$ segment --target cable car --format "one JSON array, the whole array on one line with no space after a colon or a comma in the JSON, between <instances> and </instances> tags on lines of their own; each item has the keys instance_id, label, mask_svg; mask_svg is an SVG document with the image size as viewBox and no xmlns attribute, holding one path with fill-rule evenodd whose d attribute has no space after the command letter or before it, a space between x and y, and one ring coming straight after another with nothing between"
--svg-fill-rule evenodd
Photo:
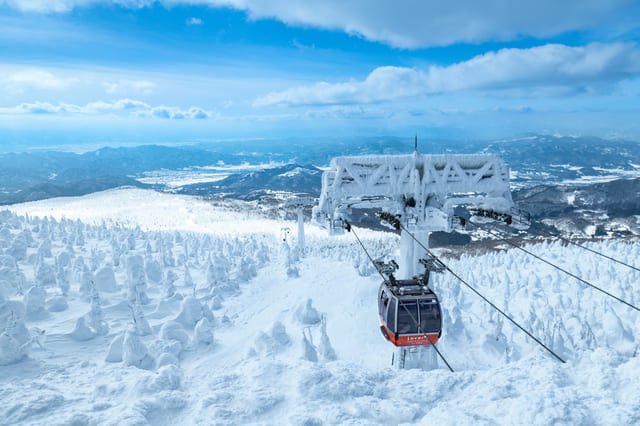
<instances>
[{"instance_id":1,"label":"cable car","mask_svg":"<svg viewBox=\"0 0 640 426\"><path fill-rule=\"evenodd\" d=\"M391 277L381 284L378 295L380 324L380 329L384 337L397 347L431 345L436 344L441 335L442 327L442 318L440 305L437 296L426 284L427 280L412 279L408 280L397 280Z\"/></svg>"}]
</instances>

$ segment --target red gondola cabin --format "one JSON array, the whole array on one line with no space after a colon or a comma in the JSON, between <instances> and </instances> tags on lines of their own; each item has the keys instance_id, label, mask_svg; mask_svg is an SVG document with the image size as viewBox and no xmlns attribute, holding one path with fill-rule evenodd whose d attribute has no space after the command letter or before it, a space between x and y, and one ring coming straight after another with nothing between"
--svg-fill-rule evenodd
<instances>
[{"instance_id":1,"label":"red gondola cabin","mask_svg":"<svg viewBox=\"0 0 640 426\"><path fill-rule=\"evenodd\" d=\"M438 299L434 292L420 280L385 280L380 287L378 297L379 304L380 328L384 337L396 346L418 346L435 344L441 335L442 324L441 311Z\"/></svg>"}]
</instances>

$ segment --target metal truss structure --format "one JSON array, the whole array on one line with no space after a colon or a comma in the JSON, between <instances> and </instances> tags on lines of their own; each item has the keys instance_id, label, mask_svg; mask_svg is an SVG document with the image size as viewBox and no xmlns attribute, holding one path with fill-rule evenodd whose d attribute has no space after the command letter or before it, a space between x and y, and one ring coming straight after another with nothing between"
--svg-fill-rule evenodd
<instances>
[{"instance_id":1,"label":"metal truss structure","mask_svg":"<svg viewBox=\"0 0 640 426\"><path fill-rule=\"evenodd\" d=\"M493 155L428 155L415 152L411 155L363 156L335 157L331 162L330 169L324 172L319 203L313 210L313 219L334 233L341 233L346 220L352 208L377 208L399 215L404 226L413 233L427 247L430 232L439 231L451 231L454 207L465 206L505 213L511 212L513 205L510 191L509 170L499 156ZM425 254L418 244L402 232L401 237L401 259L399 277L407 279L421 274L423 266L419 261Z\"/></svg>"}]
</instances>

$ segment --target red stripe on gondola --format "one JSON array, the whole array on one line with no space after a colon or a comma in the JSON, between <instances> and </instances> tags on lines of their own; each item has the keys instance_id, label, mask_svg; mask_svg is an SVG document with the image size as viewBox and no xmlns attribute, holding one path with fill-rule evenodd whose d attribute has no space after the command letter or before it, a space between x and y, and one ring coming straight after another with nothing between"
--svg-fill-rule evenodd
<instances>
[{"instance_id":1,"label":"red stripe on gondola","mask_svg":"<svg viewBox=\"0 0 640 426\"><path fill-rule=\"evenodd\" d=\"M390 342L396 346L400 347L411 346L419 346L432 345L437 343L439 339L439 333L427 334L421 334L399 335L397 339L396 338L393 332L392 332L385 326L381 324L381 330Z\"/></svg>"}]
</instances>

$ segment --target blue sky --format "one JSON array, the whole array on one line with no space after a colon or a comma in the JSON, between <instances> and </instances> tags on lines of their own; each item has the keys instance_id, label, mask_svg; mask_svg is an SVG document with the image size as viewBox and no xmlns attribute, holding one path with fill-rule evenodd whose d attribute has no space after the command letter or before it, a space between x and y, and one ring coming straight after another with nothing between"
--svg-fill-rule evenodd
<instances>
[{"instance_id":1,"label":"blue sky","mask_svg":"<svg viewBox=\"0 0 640 426\"><path fill-rule=\"evenodd\" d=\"M623 0L582 0L515 2L505 0L405 1L326 0L322 2L237 0L0 0L0 143L17 145L48 144L186 142L232 138L361 135L411 135L471 139L512 137L532 132L640 138L640 2Z\"/></svg>"}]
</instances>

